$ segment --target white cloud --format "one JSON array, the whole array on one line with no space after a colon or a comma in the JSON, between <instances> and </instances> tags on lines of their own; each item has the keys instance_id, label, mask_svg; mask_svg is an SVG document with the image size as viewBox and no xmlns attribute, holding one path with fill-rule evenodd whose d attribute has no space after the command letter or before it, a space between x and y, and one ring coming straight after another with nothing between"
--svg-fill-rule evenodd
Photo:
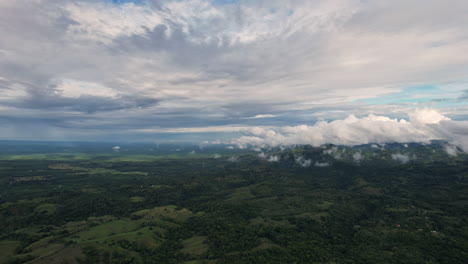
<instances>
[{"instance_id":1,"label":"white cloud","mask_svg":"<svg viewBox=\"0 0 468 264\"><path fill-rule=\"evenodd\" d=\"M245 141L257 144L280 144L333 142L348 144L391 141L402 135L402 141L421 141L440 137L467 148L460 121L447 120L466 118L468 107L460 104L456 107L449 103L441 105L434 101L423 101L427 97L433 99L458 98L466 85L468 61L468 1L452 0L448 3L438 0L426 0L422 9L418 1L396 0L392 1L326 0L309 1L277 0L240 1L229 5L218 5L209 0L177 1L146 1L142 4L129 3L116 5L110 1L75 0L71 1L18 0L0 2L0 73L0 115L8 117L10 124L33 119L44 123L51 119L48 104L55 106L54 121L48 124L52 130L58 128L66 134L75 135L76 130L86 127L90 134L124 131L138 140L140 135L167 131L177 133L219 133L246 130L254 122L263 127L266 133L271 130L277 134L256 136L249 133ZM78 100L67 99L59 103L25 100L50 91L50 85L58 83L57 94L69 98L92 96L117 98L121 95L133 95L157 99L157 103L140 109L135 103L121 104L117 107L102 107L107 111L85 111L77 115L76 108L65 105ZM423 119L409 118L410 125L394 121L413 107L439 107L445 118L429 113ZM442 86L440 94L423 91L406 98L404 92L407 88L422 85ZM322 122L312 126L285 127L317 120L340 120L335 123ZM351 112L360 117L372 113L370 117L342 120ZM378 99L396 94L402 98L392 101ZM104 99L102 103L116 103ZM318 133L307 133L311 129Z\"/></svg>"},{"instance_id":2,"label":"white cloud","mask_svg":"<svg viewBox=\"0 0 468 264\"><path fill-rule=\"evenodd\" d=\"M323 153L332 156L334 159L338 160L342 159L342 154L346 152L346 148L345 150L344 148L340 151L338 147L334 146L332 147L324 150Z\"/></svg>"},{"instance_id":3,"label":"white cloud","mask_svg":"<svg viewBox=\"0 0 468 264\"><path fill-rule=\"evenodd\" d=\"M125 36L129 37L133 35L140 35L144 34L149 30L153 30L156 26L164 24L164 18L159 14L143 6L136 5L132 3L128 3L121 5L106 4L101 2L90 5L87 3L68 3L63 8L70 14L70 18L77 22L70 26L67 32L70 38L75 39L100 41L108 44L114 39L118 37Z\"/></svg>"},{"instance_id":4,"label":"white cloud","mask_svg":"<svg viewBox=\"0 0 468 264\"><path fill-rule=\"evenodd\" d=\"M316 161L314 164L314 166L319 167L328 167L331 165L327 162L320 162Z\"/></svg>"},{"instance_id":5,"label":"white cloud","mask_svg":"<svg viewBox=\"0 0 468 264\"><path fill-rule=\"evenodd\" d=\"M302 167L310 167L312 163L312 160L308 159L306 159L303 157L298 157L295 159L296 163L297 163Z\"/></svg>"},{"instance_id":6,"label":"white cloud","mask_svg":"<svg viewBox=\"0 0 468 264\"><path fill-rule=\"evenodd\" d=\"M338 152L339 151L338 147L334 146L328 149L326 149L322 152L325 154L332 155Z\"/></svg>"},{"instance_id":7,"label":"white cloud","mask_svg":"<svg viewBox=\"0 0 468 264\"><path fill-rule=\"evenodd\" d=\"M408 155L399 153L395 153L391 155L392 159L400 162L403 164L404 164L408 163L411 159Z\"/></svg>"},{"instance_id":8,"label":"white cloud","mask_svg":"<svg viewBox=\"0 0 468 264\"><path fill-rule=\"evenodd\" d=\"M268 157L267 161L270 162L278 162L280 161L280 157L276 155L271 155L273 156Z\"/></svg>"},{"instance_id":9,"label":"white cloud","mask_svg":"<svg viewBox=\"0 0 468 264\"><path fill-rule=\"evenodd\" d=\"M93 83L74 80L68 79L63 80L55 87L54 92L59 95L66 97L75 98L82 96L88 96L109 97L116 97L120 94L113 89L102 85L97 83Z\"/></svg>"},{"instance_id":10,"label":"white cloud","mask_svg":"<svg viewBox=\"0 0 468 264\"><path fill-rule=\"evenodd\" d=\"M1 87L1 84L2 80L0 77L0 100L12 100L20 98L25 97L28 95L27 88L26 86L18 83L15 83L8 87Z\"/></svg>"},{"instance_id":11,"label":"white cloud","mask_svg":"<svg viewBox=\"0 0 468 264\"><path fill-rule=\"evenodd\" d=\"M234 9L230 6L212 5L212 1L204 0L194 0L190 1L166 1L158 3L160 8L153 8L149 5L138 5L131 3L116 5L109 3L66 3L64 9L76 23L69 27L68 31L69 37L103 42L109 44L112 40L122 36L143 35L161 25L166 27L166 37L171 37L172 32L180 28L189 40L199 44L214 42L223 45L246 44L281 37L289 36L302 29L311 33L321 30L330 30L339 25L353 14L357 9L355 0L344 0L322 1L300 5L291 3L285 5L271 2L270 7L253 4L246 4Z\"/></svg>"},{"instance_id":12,"label":"white cloud","mask_svg":"<svg viewBox=\"0 0 468 264\"><path fill-rule=\"evenodd\" d=\"M238 126L232 125L234 126L218 126L196 127L173 128L153 128L137 129L133 130L134 132L147 133L195 133L218 132L239 132L244 131L251 128L248 126ZM218 143L216 140L215 143L211 143L214 144Z\"/></svg>"},{"instance_id":13,"label":"white cloud","mask_svg":"<svg viewBox=\"0 0 468 264\"><path fill-rule=\"evenodd\" d=\"M413 112L408 113L411 123L416 126L421 126L433 124L437 124L445 120L449 120L451 119L444 116L435 110L431 109L421 109Z\"/></svg>"},{"instance_id":14,"label":"white cloud","mask_svg":"<svg viewBox=\"0 0 468 264\"><path fill-rule=\"evenodd\" d=\"M449 156L457 156L459 151L458 150L456 146L450 145L448 144L444 146L444 149Z\"/></svg>"},{"instance_id":15,"label":"white cloud","mask_svg":"<svg viewBox=\"0 0 468 264\"><path fill-rule=\"evenodd\" d=\"M233 143L243 145L254 145L263 144L274 146L301 144L309 144L315 146L319 146L324 144L347 145L356 145L374 143L380 143L378 144L397 142L403 143L410 142L422 142L427 143L431 140L447 140L454 144L458 145L466 151L468 150L468 122L464 121L453 121L432 109L420 109L409 113L409 121L403 120L393 119L383 116L370 115L362 118L358 118L352 115L343 120L337 120L330 122L319 122L312 126L304 125L293 127L281 127L268 129L264 128L249 128L243 132L247 135L231 141Z\"/></svg>"},{"instance_id":16,"label":"white cloud","mask_svg":"<svg viewBox=\"0 0 468 264\"><path fill-rule=\"evenodd\" d=\"M359 163L360 163L363 157L361 153L362 152L356 152L352 155L354 162Z\"/></svg>"},{"instance_id":17,"label":"white cloud","mask_svg":"<svg viewBox=\"0 0 468 264\"><path fill-rule=\"evenodd\" d=\"M258 156L259 158L267 160L269 162L278 162L280 161L280 157L276 155L271 155L269 156L267 155L263 152L259 153Z\"/></svg>"},{"instance_id":18,"label":"white cloud","mask_svg":"<svg viewBox=\"0 0 468 264\"><path fill-rule=\"evenodd\" d=\"M251 117L243 118L244 119L254 119L269 118L277 117L277 115L265 114L259 114L261 115L256 115Z\"/></svg>"}]
</instances>

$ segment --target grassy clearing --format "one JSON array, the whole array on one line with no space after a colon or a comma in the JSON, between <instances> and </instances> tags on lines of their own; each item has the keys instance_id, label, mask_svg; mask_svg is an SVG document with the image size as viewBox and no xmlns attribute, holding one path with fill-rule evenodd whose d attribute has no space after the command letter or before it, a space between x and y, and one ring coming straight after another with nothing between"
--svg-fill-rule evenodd
<instances>
[{"instance_id":1,"label":"grassy clearing","mask_svg":"<svg viewBox=\"0 0 468 264\"><path fill-rule=\"evenodd\" d=\"M226 201L231 201L236 202L240 201L253 199L257 197L253 194L252 193L252 189L255 188L255 185L249 185L251 186L247 186L235 189L235 190L233 193L229 195L229 199Z\"/></svg>"},{"instance_id":2,"label":"grassy clearing","mask_svg":"<svg viewBox=\"0 0 468 264\"><path fill-rule=\"evenodd\" d=\"M328 211L329 209L334 203L327 201L322 201L316 204L314 204L314 208L315 208L320 211Z\"/></svg>"},{"instance_id":3,"label":"grassy clearing","mask_svg":"<svg viewBox=\"0 0 468 264\"><path fill-rule=\"evenodd\" d=\"M37 206L34 210L34 212L41 213L45 213L50 215L51 214L55 213L57 210L58 206L57 204L45 203Z\"/></svg>"},{"instance_id":4,"label":"grassy clearing","mask_svg":"<svg viewBox=\"0 0 468 264\"><path fill-rule=\"evenodd\" d=\"M181 223L192 216L192 212L186 209L179 209L175 206L165 206L152 209L143 210L133 213L132 219L127 218L117 219L111 216L95 217L90 217L87 221L73 222L67 223L64 227L71 235L65 239L68 241L73 241L79 244L97 243L106 244L111 242L125 239L126 240L141 243L150 246L155 247L159 245L161 241L160 236L166 232L166 228L177 227L177 223Z\"/></svg>"},{"instance_id":5,"label":"grassy clearing","mask_svg":"<svg viewBox=\"0 0 468 264\"><path fill-rule=\"evenodd\" d=\"M70 234L74 234L75 237L77 233L86 230L88 230L91 226L92 225L94 226L112 221L116 219L116 218L112 216L106 215L107 216L95 217L90 217L85 221L81 221L69 222L62 226L62 229L66 231Z\"/></svg>"},{"instance_id":6,"label":"grassy clearing","mask_svg":"<svg viewBox=\"0 0 468 264\"><path fill-rule=\"evenodd\" d=\"M9 155L1 156L0 159L3 160L87 160L92 159L95 155L86 154L82 153L71 154L67 153L56 153L52 154L37 154L15 155Z\"/></svg>"},{"instance_id":7,"label":"grassy clearing","mask_svg":"<svg viewBox=\"0 0 468 264\"><path fill-rule=\"evenodd\" d=\"M137 203L142 202L145 200L144 197L138 196L132 196L134 197L130 197L130 201L133 203Z\"/></svg>"},{"instance_id":8,"label":"grassy clearing","mask_svg":"<svg viewBox=\"0 0 468 264\"><path fill-rule=\"evenodd\" d=\"M46 198L35 198L33 199L25 199L19 200L15 202L7 202L0 205L0 209L4 209L12 207L17 207L33 205L37 204L38 205L46 200Z\"/></svg>"},{"instance_id":9,"label":"grassy clearing","mask_svg":"<svg viewBox=\"0 0 468 264\"><path fill-rule=\"evenodd\" d=\"M54 253L48 256L42 257L30 262L30 264L60 264L67 263L71 264L78 263L75 259L84 259L85 257L83 253L82 252L81 247L77 246L72 246L65 248Z\"/></svg>"},{"instance_id":10,"label":"grassy clearing","mask_svg":"<svg viewBox=\"0 0 468 264\"><path fill-rule=\"evenodd\" d=\"M75 173L75 175L95 175L110 174L114 174L133 175L142 175L146 176L148 174L144 172L123 172L116 170L100 168L82 168L85 170L82 172Z\"/></svg>"},{"instance_id":11,"label":"grassy clearing","mask_svg":"<svg viewBox=\"0 0 468 264\"><path fill-rule=\"evenodd\" d=\"M112 221L92 227L88 230L80 232L76 234L77 238L77 242L101 239L118 234L131 232L136 230L140 228L140 223L126 219L124 220L116 220Z\"/></svg>"},{"instance_id":12,"label":"grassy clearing","mask_svg":"<svg viewBox=\"0 0 468 264\"><path fill-rule=\"evenodd\" d=\"M150 247L154 248L159 246L164 239L157 235L166 231L158 228L148 227L144 227L130 232L119 233L106 236L99 237L95 237L95 239L87 240L72 240L77 242L81 245L91 245L99 247L110 248L119 248L115 246L115 242L126 240L127 241L136 243L142 245L146 247Z\"/></svg>"},{"instance_id":13,"label":"grassy clearing","mask_svg":"<svg viewBox=\"0 0 468 264\"><path fill-rule=\"evenodd\" d=\"M187 261L183 263L185 264L214 264L218 262L217 260L190 260L192 261Z\"/></svg>"},{"instance_id":14,"label":"grassy clearing","mask_svg":"<svg viewBox=\"0 0 468 264\"><path fill-rule=\"evenodd\" d=\"M70 165L72 164L61 163L57 163L59 164L52 164L48 165L49 168L55 170L68 170L77 171L73 174L78 175L95 175L110 174L115 175L113 174L134 175L141 175L145 176L148 174L145 172L134 171L130 172L122 172L117 170L102 168L90 168L75 166Z\"/></svg>"},{"instance_id":15,"label":"grassy clearing","mask_svg":"<svg viewBox=\"0 0 468 264\"><path fill-rule=\"evenodd\" d=\"M158 155L131 154L121 153L101 153L97 154L79 153L54 153L50 154L36 154L14 155L6 155L0 156L0 160L39 160L62 161L81 161L90 160L94 161L99 160L109 162L149 162L164 159L191 159L212 158L212 154L195 154L185 153ZM56 167L58 169L74 169L66 166L62 166L62 168Z\"/></svg>"},{"instance_id":16,"label":"grassy clearing","mask_svg":"<svg viewBox=\"0 0 468 264\"><path fill-rule=\"evenodd\" d=\"M35 248L30 254L34 256L49 256L54 254L58 252L66 247L64 244L60 243L55 243L51 242L43 246Z\"/></svg>"},{"instance_id":17,"label":"grassy clearing","mask_svg":"<svg viewBox=\"0 0 468 264\"><path fill-rule=\"evenodd\" d=\"M147 209L136 212L131 215L133 215L139 217L141 217L148 220L157 219L171 219L178 223L181 223L185 221L193 215L191 211L186 209L179 209L175 206L165 206L161 207L157 207L153 209Z\"/></svg>"},{"instance_id":18,"label":"grassy clearing","mask_svg":"<svg viewBox=\"0 0 468 264\"><path fill-rule=\"evenodd\" d=\"M86 170L86 168L79 167L75 166L70 165L72 164L62 163L59 163L55 164L49 164L48 167L49 169L58 170Z\"/></svg>"},{"instance_id":19,"label":"grassy clearing","mask_svg":"<svg viewBox=\"0 0 468 264\"><path fill-rule=\"evenodd\" d=\"M279 245L266 238L260 238L260 244L256 247L251 250L251 252L259 251L272 248L282 248Z\"/></svg>"},{"instance_id":20,"label":"grassy clearing","mask_svg":"<svg viewBox=\"0 0 468 264\"><path fill-rule=\"evenodd\" d=\"M0 249L2 253L0 257L0 263L5 263L10 257L21 258L25 258L29 255L34 256L42 256L29 263L64 263L57 261L66 259L71 263L76 263L75 259L83 256L81 248L85 246L92 246L104 250L119 249L119 242L124 240L142 245L142 246L154 248L159 246L164 240L164 234L168 231L166 229L175 227L192 216L192 212L186 209L180 209L175 206L170 205L139 211L134 213L132 218L123 218L119 219L112 216L90 217L85 221L69 222L61 227L57 227L50 236L44 237L29 245L26 249L29 253L25 254L15 255L15 250L20 243L16 241L2 241L0 244ZM208 245L203 243L207 237L199 237L186 241L185 245L188 251L194 254L203 253L208 250ZM45 203L39 205L34 209L40 212L50 213L56 210L56 205ZM73 242L77 244L68 245L68 242ZM24 233L29 230L23 229L21 231Z\"/></svg>"},{"instance_id":21,"label":"grassy clearing","mask_svg":"<svg viewBox=\"0 0 468 264\"><path fill-rule=\"evenodd\" d=\"M318 222L322 222L322 219L328 217L329 215L329 213L327 212L308 212L297 215L296 217L305 218L309 218L314 220Z\"/></svg>"},{"instance_id":22,"label":"grassy clearing","mask_svg":"<svg viewBox=\"0 0 468 264\"><path fill-rule=\"evenodd\" d=\"M9 258L15 255L15 250L20 244L20 242L18 241L3 240L5 241L0 241L0 263L6 263Z\"/></svg>"},{"instance_id":23,"label":"grassy clearing","mask_svg":"<svg viewBox=\"0 0 468 264\"><path fill-rule=\"evenodd\" d=\"M86 193L92 193L96 194L101 192L103 191L102 189L94 188L83 188L82 187L81 192Z\"/></svg>"},{"instance_id":24,"label":"grassy clearing","mask_svg":"<svg viewBox=\"0 0 468 264\"><path fill-rule=\"evenodd\" d=\"M255 226L259 226L257 225L269 227L289 228L294 228L295 226L296 225L292 225L289 221L285 220L273 220L269 218L257 217L250 220L250 225Z\"/></svg>"},{"instance_id":25,"label":"grassy clearing","mask_svg":"<svg viewBox=\"0 0 468 264\"><path fill-rule=\"evenodd\" d=\"M182 153L178 153L180 154L158 155L128 155L114 156L107 161L112 162L120 162L124 161L129 162L147 162L159 160L164 159L192 159L211 158L213 154L196 154Z\"/></svg>"},{"instance_id":26,"label":"grassy clearing","mask_svg":"<svg viewBox=\"0 0 468 264\"><path fill-rule=\"evenodd\" d=\"M208 251L209 247L207 243L207 241L208 237L204 236L195 236L193 237L182 241L183 248L179 251L182 253L190 255L194 257L200 256L204 254Z\"/></svg>"},{"instance_id":27,"label":"grassy clearing","mask_svg":"<svg viewBox=\"0 0 468 264\"><path fill-rule=\"evenodd\" d=\"M37 181L45 181L49 179L47 176L29 176L27 177L15 177L12 179L16 182L20 182Z\"/></svg>"}]
</instances>

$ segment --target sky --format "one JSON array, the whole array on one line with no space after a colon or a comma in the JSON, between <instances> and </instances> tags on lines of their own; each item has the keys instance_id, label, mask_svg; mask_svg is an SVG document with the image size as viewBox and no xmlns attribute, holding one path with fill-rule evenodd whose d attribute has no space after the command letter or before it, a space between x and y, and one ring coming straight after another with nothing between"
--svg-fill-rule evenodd
<instances>
[{"instance_id":1,"label":"sky","mask_svg":"<svg viewBox=\"0 0 468 264\"><path fill-rule=\"evenodd\" d=\"M162 141L227 142L240 145L257 144L277 145L288 144L350 144L445 140L468 151L468 2L464 0L403 0L381 1L357 0L322 0L310 1L288 0L137 0L0 0L0 140Z\"/></svg>"}]
</instances>

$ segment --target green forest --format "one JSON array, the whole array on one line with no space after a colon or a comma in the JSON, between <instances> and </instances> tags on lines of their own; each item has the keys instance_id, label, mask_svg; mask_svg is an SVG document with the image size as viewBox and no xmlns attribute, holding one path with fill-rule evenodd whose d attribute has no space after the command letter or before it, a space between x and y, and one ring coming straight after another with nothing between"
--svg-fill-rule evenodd
<instances>
[{"instance_id":1,"label":"green forest","mask_svg":"<svg viewBox=\"0 0 468 264\"><path fill-rule=\"evenodd\" d=\"M275 148L256 150L231 150L224 147L206 148L195 146L177 148L172 146L153 150L139 145L133 152L130 146L114 152L109 147L83 149L43 148L34 151L25 147L13 149L12 145L4 150L0 157L0 263L88 263L133 263L138 264L161 263L330 263L451 263L468 263L468 156L463 153L448 155L443 149L443 142L429 145L422 144L348 147L327 145L322 147L300 146L285 149Z\"/></svg>"}]
</instances>

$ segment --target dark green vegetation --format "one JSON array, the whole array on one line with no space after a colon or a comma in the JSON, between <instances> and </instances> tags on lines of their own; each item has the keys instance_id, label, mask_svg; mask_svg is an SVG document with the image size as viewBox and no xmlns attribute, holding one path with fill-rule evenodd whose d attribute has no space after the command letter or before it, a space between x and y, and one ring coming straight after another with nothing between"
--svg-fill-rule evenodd
<instances>
[{"instance_id":1,"label":"dark green vegetation","mask_svg":"<svg viewBox=\"0 0 468 264\"><path fill-rule=\"evenodd\" d=\"M466 263L468 255L468 158L464 153L454 157L447 156L438 144L425 146L416 144L405 148L400 145L388 145L384 150L370 147L342 148L324 153L324 148L300 147L287 150L270 150L267 155L277 155L281 162L270 162L258 157L258 153L246 151L234 153L230 150L197 150L197 154L189 154L190 148L182 154L168 147L163 151L101 153L97 150L78 154L58 148L47 153L25 149L18 155L9 152L0 157L0 263L322 263ZM395 153L404 153L412 159L405 164L390 157ZM313 160L310 167L300 167L297 157ZM359 151L360 163L352 156ZM232 155L239 156L235 163Z\"/></svg>"}]
</instances>

